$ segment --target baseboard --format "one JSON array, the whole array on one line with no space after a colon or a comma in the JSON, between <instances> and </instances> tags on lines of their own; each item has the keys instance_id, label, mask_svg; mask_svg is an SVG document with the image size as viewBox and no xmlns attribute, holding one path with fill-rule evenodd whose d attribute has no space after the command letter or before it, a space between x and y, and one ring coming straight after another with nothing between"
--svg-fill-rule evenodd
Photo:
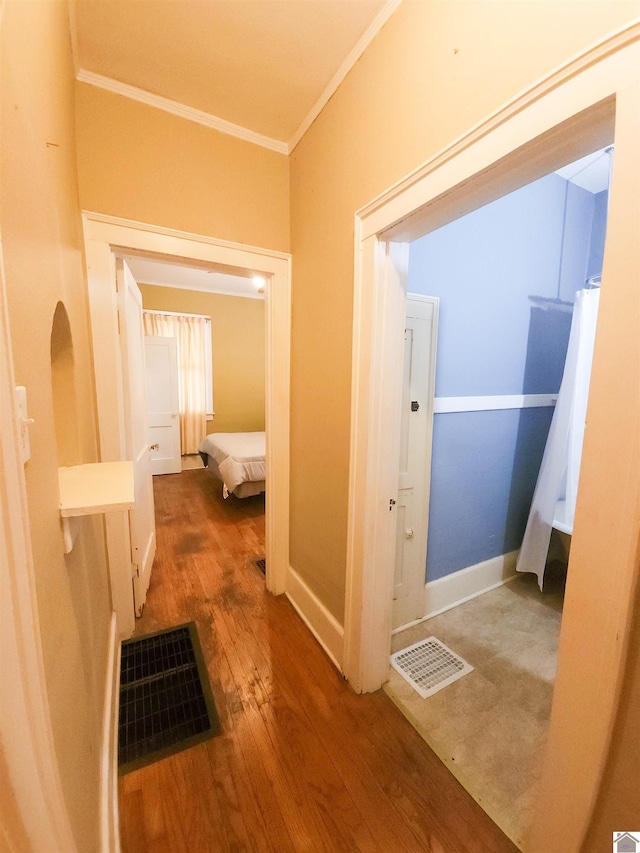
<instances>
[{"instance_id":1,"label":"baseboard","mask_svg":"<svg viewBox=\"0 0 640 853\"><path fill-rule=\"evenodd\" d=\"M285 594L306 625L316 638L336 667L342 672L344 637L344 628L327 609L295 570L290 566L287 575Z\"/></svg>"},{"instance_id":2,"label":"baseboard","mask_svg":"<svg viewBox=\"0 0 640 853\"><path fill-rule=\"evenodd\" d=\"M116 615L112 613L110 627L108 658L105 681L101 765L100 803L101 821L101 853L120 853L118 798L118 778L117 745L119 701L120 659Z\"/></svg>"},{"instance_id":3,"label":"baseboard","mask_svg":"<svg viewBox=\"0 0 640 853\"><path fill-rule=\"evenodd\" d=\"M425 584L425 619L435 616L486 592L512 580L516 577L516 566L518 551L514 551L471 566L437 580Z\"/></svg>"}]
</instances>

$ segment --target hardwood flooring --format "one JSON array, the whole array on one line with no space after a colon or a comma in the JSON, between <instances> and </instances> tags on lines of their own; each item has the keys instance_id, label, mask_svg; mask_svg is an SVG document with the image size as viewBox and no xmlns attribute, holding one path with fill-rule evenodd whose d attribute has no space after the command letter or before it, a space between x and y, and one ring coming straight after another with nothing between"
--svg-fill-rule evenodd
<instances>
[{"instance_id":1,"label":"hardwood flooring","mask_svg":"<svg viewBox=\"0 0 640 853\"><path fill-rule=\"evenodd\" d=\"M207 853L213 851L360 851L455 853L515 851L514 847L458 783L382 691L359 697L347 686L285 597L270 596L254 560L263 556L264 528L263 497L222 501L220 485L203 469L154 478L158 544L147 604L135 634L143 634L192 620L196 622L222 727L222 735L120 778L119 795L122 853Z\"/></svg>"}]
</instances>

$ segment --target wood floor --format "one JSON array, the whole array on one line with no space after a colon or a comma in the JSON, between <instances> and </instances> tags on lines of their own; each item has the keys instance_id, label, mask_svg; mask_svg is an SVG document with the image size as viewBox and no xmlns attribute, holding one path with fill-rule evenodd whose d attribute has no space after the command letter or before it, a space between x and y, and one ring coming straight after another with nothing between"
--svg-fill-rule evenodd
<instances>
[{"instance_id":1,"label":"wood floor","mask_svg":"<svg viewBox=\"0 0 640 853\"><path fill-rule=\"evenodd\" d=\"M196 622L222 727L222 735L120 778L120 816L123 853L208 853L212 851L430 851L434 853L497 852L516 850L452 776L382 692L359 697L350 690L284 596L276 598L265 592L263 577L252 562L263 555L264 519L262 497L222 501L220 487L204 469L154 478L158 545L147 605L135 633L142 634L192 620Z\"/></svg>"}]
</instances>

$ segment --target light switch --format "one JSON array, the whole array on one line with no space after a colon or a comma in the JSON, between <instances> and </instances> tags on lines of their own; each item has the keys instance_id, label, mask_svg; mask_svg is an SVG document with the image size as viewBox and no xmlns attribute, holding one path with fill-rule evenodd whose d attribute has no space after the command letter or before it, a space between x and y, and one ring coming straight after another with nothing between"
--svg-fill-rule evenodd
<instances>
[{"instance_id":1,"label":"light switch","mask_svg":"<svg viewBox=\"0 0 640 853\"><path fill-rule=\"evenodd\" d=\"M27 408L26 386L16 386L15 392L16 394L16 401L20 430L20 454L22 463L25 464L30 458L29 425L35 422L32 418L28 417Z\"/></svg>"}]
</instances>

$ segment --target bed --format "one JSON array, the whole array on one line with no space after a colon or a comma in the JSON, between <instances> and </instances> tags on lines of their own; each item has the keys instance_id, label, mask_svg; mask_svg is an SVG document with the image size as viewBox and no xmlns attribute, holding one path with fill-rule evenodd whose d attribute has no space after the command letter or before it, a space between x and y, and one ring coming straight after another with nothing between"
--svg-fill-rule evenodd
<instances>
[{"instance_id":1,"label":"bed","mask_svg":"<svg viewBox=\"0 0 640 853\"><path fill-rule=\"evenodd\" d=\"M239 433L213 433L206 436L199 446L199 452L205 465L213 475L223 483L223 496L225 500L231 493L240 499L264 492L266 487L266 451L265 432L241 432Z\"/></svg>"}]
</instances>

